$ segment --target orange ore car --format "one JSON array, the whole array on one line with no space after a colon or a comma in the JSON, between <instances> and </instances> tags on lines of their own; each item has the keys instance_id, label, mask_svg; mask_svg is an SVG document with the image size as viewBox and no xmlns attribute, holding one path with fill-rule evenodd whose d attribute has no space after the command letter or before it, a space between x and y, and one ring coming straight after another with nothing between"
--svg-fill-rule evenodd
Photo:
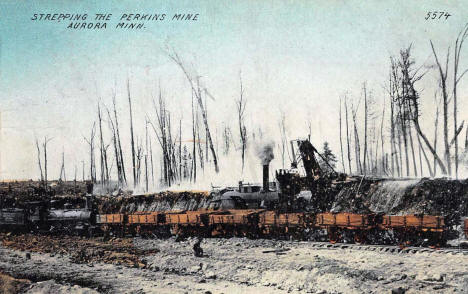
<instances>
[{"instance_id":1,"label":"orange ore car","mask_svg":"<svg viewBox=\"0 0 468 294\"><path fill-rule=\"evenodd\" d=\"M274 211L266 211L259 215L259 224L266 226L293 226L291 227L298 226L305 226L305 213L283 213L279 214Z\"/></svg>"},{"instance_id":2,"label":"orange ore car","mask_svg":"<svg viewBox=\"0 0 468 294\"><path fill-rule=\"evenodd\" d=\"M318 213L315 218L315 225L321 227L339 227L343 228L354 229L358 228L363 229L371 228L374 224L369 220L372 215L349 213Z\"/></svg>"},{"instance_id":3,"label":"orange ore car","mask_svg":"<svg viewBox=\"0 0 468 294\"><path fill-rule=\"evenodd\" d=\"M403 215L399 216L395 215L384 215L380 226L385 229L396 229L400 228L411 229L420 229L424 231L443 231L445 226L444 218L439 216L423 215Z\"/></svg>"},{"instance_id":4,"label":"orange ore car","mask_svg":"<svg viewBox=\"0 0 468 294\"><path fill-rule=\"evenodd\" d=\"M102 215L97 215L97 217L96 222L102 224L123 224L125 215L123 214L100 214Z\"/></svg>"},{"instance_id":5,"label":"orange ore car","mask_svg":"<svg viewBox=\"0 0 468 294\"><path fill-rule=\"evenodd\" d=\"M159 224L164 223L165 219L165 213L155 212L138 212L140 213L130 214L128 217L128 223L131 224Z\"/></svg>"},{"instance_id":6,"label":"orange ore car","mask_svg":"<svg viewBox=\"0 0 468 294\"><path fill-rule=\"evenodd\" d=\"M214 225L224 224L237 225L246 225L251 224L253 219L260 213L265 210L251 209L241 209L239 210L230 210L214 212L209 217L209 224Z\"/></svg>"}]
</instances>

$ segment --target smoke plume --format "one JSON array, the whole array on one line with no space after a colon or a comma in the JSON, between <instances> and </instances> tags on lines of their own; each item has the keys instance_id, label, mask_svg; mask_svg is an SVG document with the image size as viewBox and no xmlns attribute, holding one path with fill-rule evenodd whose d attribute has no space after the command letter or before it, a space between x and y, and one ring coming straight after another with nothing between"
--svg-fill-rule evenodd
<instances>
[{"instance_id":1,"label":"smoke plume","mask_svg":"<svg viewBox=\"0 0 468 294\"><path fill-rule=\"evenodd\" d=\"M260 158L262 165L268 165L274 158L273 147L274 149L274 143L275 142L272 141L268 142L263 142L259 144L256 148L256 152L258 157Z\"/></svg>"}]
</instances>

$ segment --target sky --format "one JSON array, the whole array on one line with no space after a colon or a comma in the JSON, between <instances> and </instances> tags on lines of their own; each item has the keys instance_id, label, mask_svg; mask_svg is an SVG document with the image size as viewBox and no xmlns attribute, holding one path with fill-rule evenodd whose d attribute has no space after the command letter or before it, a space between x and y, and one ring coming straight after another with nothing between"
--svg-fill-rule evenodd
<instances>
[{"instance_id":1,"label":"sky","mask_svg":"<svg viewBox=\"0 0 468 294\"><path fill-rule=\"evenodd\" d=\"M49 173L54 179L59 176L62 150L65 155L68 178L72 177L76 166L80 176L82 161L88 162L88 149L83 137L88 137L96 117L97 100L110 107L112 95L115 91L125 147L129 151L128 101L126 95L126 79L130 81L136 132L140 140L144 134L145 115L155 118L151 100L161 89L175 120L181 119L184 131L183 140L190 138L191 91L183 73L168 57L168 47L176 50L192 73L196 73L213 96L208 102L209 119L213 133L220 138L224 124L236 130L235 101L238 97L241 77L247 101L246 116L247 127L253 129L261 127L265 134L275 140L279 137L278 124L280 113L284 113L289 138L305 137L311 124L313 144L320 146L327 140L335 153L339 153L338 99L345 93L355 99L359 98L363 81L367 83L377 101L386 100L384 86L388 77L389 57L412 44L415 63L429 67L434 63L429 41L433 41L437 51L443 56L467 21L468 7L463 1L171 1L18 1L0 0L0 179L38 179L35 139L53 138L49 144ZM68 29L69 21L46 21L32 20L34 14L88 14L87 22L94 22L95 13L113 14L105 29ZM433 96L437 86L437 73L431 70L420 83L422 96L423 126L430 130L435 109ZM166 14L165 21L146 21L142 29L119 29L115 27L123 14ZM238 166L238 157L224 160L224 178L244 177L256 181L260 172L253 150L249 150L249 172L240 174L228 166ZM460 120L466 119L468 82L462 81L460 85ZM179 21L171 19L173 14L198 13L197 21ZM450 15L447 19L425 20L426 14L433 11L447 11ZM466 47L462 53L461 70L468 67ZM281 167L277 149L273 166ZM129 167L131 158L127 150L126 160Z\"/></svg>"}]
</instances>

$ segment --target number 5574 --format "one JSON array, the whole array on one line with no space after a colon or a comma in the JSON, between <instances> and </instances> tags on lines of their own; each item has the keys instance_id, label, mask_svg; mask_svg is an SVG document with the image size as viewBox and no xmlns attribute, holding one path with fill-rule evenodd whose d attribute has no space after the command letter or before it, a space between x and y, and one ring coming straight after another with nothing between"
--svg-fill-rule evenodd
<instances>
[{"instance_id":1,"label":"number 5574","mask_svg":"<svg viewBox=\"0 0 468 294\"><path fill-rule=\"evenodd\" d=\"M425 18L426 20L433 19L443 19L444 16L446 21L450 15L451 16L448 12L441 11L439 12L435 11L433 12L428 12Z\"/></svg>"}]
</instances>

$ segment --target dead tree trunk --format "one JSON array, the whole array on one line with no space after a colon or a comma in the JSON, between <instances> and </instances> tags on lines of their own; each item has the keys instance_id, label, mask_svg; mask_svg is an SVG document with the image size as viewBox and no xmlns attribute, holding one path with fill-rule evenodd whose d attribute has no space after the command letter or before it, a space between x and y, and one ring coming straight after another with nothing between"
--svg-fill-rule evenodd
<instances>
[{"instance_id":1,"label":"dead tree trunk","mask_svg":"<svg viewBox=\"0 0 468 294\"><path fill-rule=\"evenodd\" d=\"M382 116L380 128L381 142L381 148L382 163L381 165L383 175L386 171L384 156L385 155L384 150L384 137L383 130L385 114L385 100L384 98L383 105Z\"/></svg>"},{"instance_id":2,"label":"dead tree trunk","mask_svg":"<svg viewBox=\"0 0 468 294\"><path fill-rule=\"evenodd\" d=\"M407 117L404 105L402 99L399 99L399 116L400 128L403 140L403 144L405 152L405 160L406 176L409 176L410 174L409 156L408 145L407 131L406 122Z\"/></svg>"},{"instance_id":3,"label":"dead tree trunk","mask_svg":"<svg viewBox=\"0 0 468 294\"><path fill-rule=\"evenodd\" d=\"M101 181L102 185L107 185L109 181L109 173L108 166L107 153L107 149L104 144L103 134L102 127L102 116L100 106L100 102L98 102L98 113L100 140L100 144L101 164Z\"/></svg>"},{"instance_id":4,"label":"dead tree trunk","mask_svg":"<svg viewBox=\"0 0 468 294\"><path fill-rule=\"evenodd\" d=\"M182 132L181 123L182 119L179 119L179 181L181 182L183 178L182 175L183 171L182 173Z\"/></svg>"},{"instance_id":5,"label":"dead tree trunk","mask_svg":"<svg viewBox=\"0 0 468 294\"><path fill-rule=\"evenodd\" d=\"M437 94L435 94L436 109L436 113L434 125L434 142L433 147L434 145L434 151L437 152L437 146L438 130L439 112L439 107L440 103L437 100ZM437 173L437 167L435 155L433 161L434 170L433 171L435 177Z\"/></svg>"},{"instance_id":6,"label":"dead tree trunk","mask_svg":"<svg viewBox=\"0 0 468 294\"><path fill-rule=\"evenodd\" d=\"M114 91L113 98L114 115L115 125L116 137L119 160L121 168L123 183L125 186L127 183L126 174L125 170L125 166L123 156L122 147L120 137L120 133L119 129L118 118L116 108L115 96L115 92Z\"/></svg>"},{"instance_id":7,"label":"dead tree trunk","mask_svg":"<svg viewBox=\"0 0 468 294\"><path fill-rule=\"evenodd\" d=\"M41 184L44 180L43 169L42 170L41 159L41 154L38 140L37 139L36 137L37 156L38 160L38 164L40 172L40 178Z\"/></svg>"},{"instance_id":8,"label":"dead tree trunk","mask_svg":"<svg viewBox=\"0 0 468 294\"><path fill-rule=\"evenodd\" d=\"M399 177L398 164L398 160L396 156L396 150L395 133L394 112L394 104L393 99L391 96L390 103L391 109L390 120L390 124L391 138L390 136L391 141L390 145L391 145L391 170L392 177L394 176L395 172L395 168L397 169L397 173Z\"/></svg>"},{"instance_id":9,"label":"dead tree trunk","mask_svg":"<svg viewBox=\"0 0 468 294\"><path fill-rule=\"evenodd\" d=\"M216 153L213 144L210 132L207 118L205 109L203 103L202 94L202 90L199 81L198 77L194 79L187 71L184 66L182 61L178 55L174 50L169 56L181 69L185 75L197 100L201 110L202 114L203 121L205 128L206 135L208 140L209 147L211 151L215 168L216 173L220 172L219 171L218 163ZM205 91L206 93L206 88Z\"/></svg>"},{"instance_id":10,"label":"dead tree trunk","mask_svg":"<svg viewBox=\"0 0 468 294\"><path fill-rule=\"evenodd\" d=\"M116 165L117 173L117 178L119 187L125 186L125 182L123 174L120 154L119 149L119 145L117 137L116 128L115 128L113 120L110 113L109 109L106 108L108 116L109 127L112 133L112 141L114 148L115 161Z\"/></svg>"},{"instance_id":11,"label":"dead tree trunk","mask_svg":"<svg viewBox=\"0 0 468 294\"><path fill-rule=\"evenodd\" d=\"M409 136L410 144L412 155L413 164L414 170L414 174L416 178L418 175L416 162L416 158L414 148L412 133L411 128L411 124L409 124L408 127L408 132Z\"/></svg>"},{"instance_id":12,"label":"dead tree trunk","mask_svg":"<svg viewBox=\"0 0 468 294\"><path fill-rule=\"evenodd\" d=\"M66 181L65 167L64 156L64 151L62 151L62 161L60 173L59 180L64 181Z\"/></svg>"},{"instance_id":13,"label":"dead tree trunk","mask_svg":"<svg viewBox=\"0 0 468 294\"><path fill-rule=\"evenodd\" d=\"M194 102L193 91L192 94L192 138L193 142L192 159L193 160L192 167L192 171L193 181L195 184L196 180L196 175L197 177L196 171L197 167L196 162L196 132L195 115Z\"/></svg>"},{"instance_id":14,"label":"dead tree trunk","mask_svg":"<svg viewBox=\"0 0 468 294\"><path fill-rule=\"evenodd\" d=\"M135 153L133 125L132 109L131 96L130 91L129 80L127 77L127 91L129 104L130 124L131 147L132 153L132 163L133 177L134 187L138 184L136 176L136 170Z\"/></svg>"},{"instance_id":15,"label":"dead tree trunk","mask_svg":"<svg viewBox=\"0 0 468 294\"><path fill-rule=\"evenodd\" d=\"M360 147L359 136L357 126L357 121L356 114L357 116L358 105L355 110L353 106L352 109L352 115L354 130L355 156L357 173L360 174L362 174L362 168L360 156Z\"/></svg>"},{"instance_id":16,"label":"dead tree trunk","mask_svg":"<svg viewBox=\"0 0 468 294\"><path fill-rule=\"evenodd\" d=\"M240 95L239 100L236 101L239 128L241 143L241 153L242 173L244 170L245 156L247 135L244 120L244 115L246 104L246 102L244 98L244 91L242 81L241 74L239 74L240 86Z\"/></svg>"},{"instance_id":17,"label":"dead tree trunk","mask_svg":"<svg viewBox=\"0 0 468 294\"><path fill-rule=\"evenodd\" d=\"M431 46L440 76L440 85L442 93L443 111L443 132L445 152L445 159L447 166L447 171L449 176L451 176L451 162L449 142L448 135L448 112L449 96L447 90L447 77L449 58L450 51L448 50L446 58L445 69L443 69L440 63L437 55L434 48L432 41L430 41Z\"/></svg>"},{"instance_id":18,"label":"dead tree trunk","mask_svg":"<svg viewBox=\"0 0 468 294\"><path fill-rule=\"evenodd\" d=\"M352 171L351 161L350 143L349 132L348 113L347 100L347 96L345 96L345 102L344 100L345 110L346 126L346 130L347 148L347 155L349 172L351 175Z\"/></svg>"},{"instance_id":19,"label":"dead tree trunk","mask_svg":"<svg viewBox=\"0 0 468 294\"><path fill-rule=\"evenodd\" d=\"M279 147L281 153L282 165L283 170L285 167L285 155L287 147L287 141L285 121L285 115L283 111L280 111L280 116L279 127L281 138L281 144Z\"/></svg>"},{"instance_id":20,"label":"dead tree trunk","mask_svg":"<svg viewBox=\"0 0 468 294\"><path fill-rule=\"evenodd\" d=\"M148 123L146 119L145 122L145 189L146 187L145 191L148 192L149 187L149 183L148 166L148 157L149 149L148 130Z\"/></svg>"},{"instance_id":21,"label":"dead tree trunk","mask_svg":"<svg viewBox=\"0 0 468 294\"><path fill-rule=\"evenodd\" d=\"M367 147L368 139L368 107L367 94L366 83L363 84L364 105L364 153L363 164L364 176L367 172L367 155L368 145Z\"/></svg>"},{"instance_id":22,"label":"dead tree trunk","mask_svg":"<svg viewBox=\"0 0 468 294\"><path fill-rule=\"evenodd\" d=\"M424 175L423 171L422 156L422 150L421 150L422 148L420 142L419 135L418 137L418 143L419 141L418 148L419 159L420 173L421 177L425 176Z\"/></svg>"},{"instance_id":23,"label":"dead tree trunk","mask_svg":"<svg viewBox=\"0 0 468 294\"><path fill-rule=\"evenodd\" d=\"M419 134L417 134L418 141L419 145L424 157L430 173L431 177L434 177L435 175L435 169L434 171L431 167L431 164L428 157L425 152L424 147L421 142ZM436 163L434 163L434 170L436 166ZM421 175L423 175L422 171L421 170Z\"/></svg>"},{"instance_id":24,"label":"dead tree trunk","mask_svg":"<svg viewBox=\"0 0 468 294\"><path fill-rule=\"evenodd\" d=\"M456 178L458 178L458 164L459 166L458 157L458 145L457 125L458 127L457 120L457 87L458 83L463 76L467 72L466 70L458 77L458 70L460 58L460 54L463 44L465 40L468 35L468 24L466 24L462 31L461 30L455 42L454 57L454 63L453 92L454 116L454 128L455 150L455 170Z\"/></svg>"},{"instance_id":25,"label":"dead tree trunk","mask_svg":"<svg viewBox=\"0 0 468 294\"><path fill-rule=\"evenodd\" d=\"M202 171L203 173L204 171L204 156L203 149L201 145L200 131L199 126L199 117L198 112L199 114L198 107L197 106L196 117L196 128L197 136L198 150L200 167Z\"/></svg>"},{"instance_id":26,"label":"dead tree trunk","mask_svg":"<svg viewBox=\"0 0 468 294\"><path fill-rule=\"evenodd\" d=\"M340 145L341 155L341 159L343 171L345 174L346 172L344 158L343 146L342 131L342 101L341 103L342 98L340 96L339 101L339 129Z\"/></svg>"},{"instance_id":27,"label":"dead tree trunk","mask_svg":"<svg viewBox=\"0 0 468 294\"><path fill-rule=\"evenodd\" d=\"M95 163L94 151L94 147L95 127L96 123L94 121L91 131L90 139L88 140L85 136L84 140L88 143L90 150L90 179L92 183L96 183Z\"/></svg>"},{"instance_id":28,"label":"dead tree trunk","mask_svg":"<svg viewBox=\"0 0 468 294\"><path fill-rule=\"evenodd\" d=\"M149 148L150 156L150 161L151 171L152 183L153 187L155 185L154 170L153 158L152 145L152 141L150 138L149 142L150 150Z\"/></svg>"},{"instance_id":29,"label":"dead tree trunk","mask_svg":"<svg viewBox=\"0 0 468 294\"><path fill-rule=\"evenodd\" d=\"M167 116L167 112L164 100L162 96L161 90L160 88L158 104L159 104L159 110L155 102L153 99L153 103L157 119L159 132L157 130L155 126L150 122L162 149L163 161L163 173L162 177L164 180L165 185L170 186L171 184L172 176L170 168L171 161L170 160L168 138L167 121L168 123Z\"/></svg>"},{"instance_id":30,"label":"dead tree trunk","mask_svg":"<svg viewBox=\"0 0 468 294\"><path fill-rule=\"evenodd\" d=\"M50 140L52 140L52 138L50 138L44 137L43 149L44 151L44 180L46 191L48 188L48 177L47 160L47 145Z\"/></svg>"}]
</instances>

